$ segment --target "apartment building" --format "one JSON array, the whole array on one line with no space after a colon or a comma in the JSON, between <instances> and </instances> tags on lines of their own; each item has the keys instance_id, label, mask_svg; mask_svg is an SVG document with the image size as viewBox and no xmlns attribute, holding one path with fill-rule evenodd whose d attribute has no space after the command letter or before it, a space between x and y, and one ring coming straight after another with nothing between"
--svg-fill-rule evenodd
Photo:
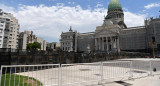
<instances>
[{"instance_id":1,"label":"apartment building","mask_svg":"<svg viewBox=\"0 0 160 86\"><path fill-rule=\"evenodd\" d=\"M30 43L39 42L41 45L41 50L46 50L46 42L43 38L37 37L33 34L33 31L23 31L25 32L21 32L19 38L19 49L26 50L27 44Z\"/></svg>"},{"instance_id":2,"label":"apartment building","mask_svg":"<svg viewBox=\"0 0 160 86\"><path fill-rule=\"evenodd\" d=\"M17 49L18 47L18 43L19 31L20 25L18 24L18 20L10 13L3 12L0 8L0 48L8 48Z\"/></svg>"}]
</instances>

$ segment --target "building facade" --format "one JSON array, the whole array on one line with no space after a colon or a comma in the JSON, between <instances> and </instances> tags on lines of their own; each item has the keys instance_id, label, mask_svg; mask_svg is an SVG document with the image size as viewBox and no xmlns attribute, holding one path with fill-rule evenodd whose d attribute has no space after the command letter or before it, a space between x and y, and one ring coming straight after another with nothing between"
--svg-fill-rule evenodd
<instances>
[{"instance_id":1,"label":"building facade","mask_svg":"<svg viewBox=\"0 0 160 86\"><path fill-rule=\"evenodd\" d=\"M47 45L45 40L44 39L40 37L36 37L34 40L34 42L37 42L41 44L41 49L39 49L45 51L46 49L46 45Z\"/></svg>"},{"instance_id":2,"label":"building facade","mask_svg":"<svg viewBox=\"0 0 160 86\"><path fill-rule=\"evenodd\" d=\"M78 33L77 36L77 51L79 52L83 52L81 51L86 52L90 53L90 52L95 50L95 44L94 37L95 33L94 32L90 32L88 33Z\"/></svg>"},{"instance_id":3,"label":"building facade","mask_svg":"<svg viewBox=\"0 0 160 86\"><path fill-rule=\"evenodd\" d=\"M18 41L19 33L20 25L18 24L18 20L10 13L3 12L0 8L0 48L8 48L17 49L18 47Z\"/></svg>"},{"instance_id":4,"label":"building facade","mask_svg":"<svg viewBox=\"0 0 160 86\"><path fill-rule=\"evenodd\" d=\"M33 34L33 31L23 31L25 32L21 32L19 36L19 49L26 50L27 46L28 43L32 43L37 42L41 44L41 50L46 50L46 42L43 38L37 37Z\"/></svg>"},{"instance_id":5,"label":"building facade","mask_svg":"<svg viewBox=\"0 0 160 86\"><path fill-rule=\"evenodd\" d=\"M71 52L72 51L77 52L77 32L72 30L71 26L69 32L62 32L61 36L60 43L61 46L60 46L63 51Z\"/></svg>"},{"instance_id":6,"label":"building facade","mask_svg":"<svg viewBox=\"0 0 160 86\"><path fill-rule=\"evenodd\" d=\"M124 22L124 15L121 4L120 4L119 0L111 0L108 6L108 9L107 16L105 16L103 24L101 26L97 26L95 32L89 33L75 33L75 35L76 35L74 40L72 38L72 42L75 41L78 41L74 44L76 48L77 46L77 52L86 52L90 51L105 52L111 52L130 51L143 52L147 52L153 48L160 51L160 18L152 18L145 20L144 21L144 26L131 27L127 27L125 23ZM61 34L61 40L67 40L66 37L71 33L67 32ZM153 40L155 41L154 46L153 44ZM63 42L62 44L62 49L63 47Z\"/></svg>"},{"instance_id":7,"label":"building facade","mask_svg":"<svg viewBox=\"0 0 160 86\"><path fill-rule=\"evenodd\" d=\"M57 46L57 42L50 42L52 43L47 43L47 48L45 48L49 51L56 51Z\"/></svg>"}]
</instances>

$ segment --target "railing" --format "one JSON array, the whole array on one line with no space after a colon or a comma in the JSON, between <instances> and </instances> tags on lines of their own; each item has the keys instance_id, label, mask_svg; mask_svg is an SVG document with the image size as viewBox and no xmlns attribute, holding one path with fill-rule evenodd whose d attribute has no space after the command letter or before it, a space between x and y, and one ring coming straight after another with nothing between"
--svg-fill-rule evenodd
<instances>
[{"instance_id":1,"label":"railing","mask_svg":"<svg viewBox=\"0 0 160 86\"><path fill-rule=\"evenodd\" d=\"M158 72L160 69L160 61L114 61L112 62L106 62L88 63L68 64L52 64L32 65L19 65L3 66L1 67L1 71L0 86L57 86L68 85L73 84L74 85L79 83L96 81L101 82L106 81L104 80L109 80L117 78L121 78L128 77L126 78L133 77L137 77L137 73L139 77L140 73L141 75L145 74L150 75L154 75L155 73L156 72L153 72L154 67ZM156 75L158 73L157 71Z\"/></svg>"},{"instance_id":2,"label":"railing","mask_svg":"<svg viewBox=\"0 0 160 86\"><path fill-rule=\"evenodd\" d=\"M103 79L112 79L120 77L128 77L132 76L131 68L131 64L133 64L129 61L120 61L116 62L104 62L103 65Z\"/></svg>"},{"instance_id":3,"label":"railing","mask_svg":"<svg viewBox=\"0 0 160 86\"><path fill-rule=\"evenodd\" d=\"M47 64L43 65L19 65L3 66L1 68L1 86L28 86L28 85L30 86L44 86L49 84L50 85L58 85L59 79L59 71L60 73L59 67L60 69L59 64ZM51 78L51 77L55 79L54 80L52 79L48 79L50 78ZM25 84L29 84L27 85Z\"/></svg>"},{"instance_id":4,"label":"railing","mask_svg":"<svg viewBox=\"0 0 160 86\"><path fill-rule=\"evenodd\" d=\"M61 74L63 75L61 75L62 85L73 84L85 82L88 82L97 81L101 80L101 63L83 63L79 64L62 64L61 69L62 73Z\"/></svg>"}]
</instances>

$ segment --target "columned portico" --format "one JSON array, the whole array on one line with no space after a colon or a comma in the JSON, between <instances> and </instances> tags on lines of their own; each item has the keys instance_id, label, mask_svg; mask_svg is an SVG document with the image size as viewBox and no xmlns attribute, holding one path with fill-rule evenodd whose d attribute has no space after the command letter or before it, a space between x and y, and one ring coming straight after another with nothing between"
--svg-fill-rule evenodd
<instances>
[{"instance_id":1,"label":"columned portico","mask_svg":"<svg viewBox=\"0 0 160 86\"><path fill-rule=\"evenodd\" d=\"M109 36L103 36L105 37L101 37L95 38L95 42L96 50L101 51L118 51L119 47L119 41L117 40L119 40L118 36L111 36L107 37Z\"/></svg>"}]
</instances>

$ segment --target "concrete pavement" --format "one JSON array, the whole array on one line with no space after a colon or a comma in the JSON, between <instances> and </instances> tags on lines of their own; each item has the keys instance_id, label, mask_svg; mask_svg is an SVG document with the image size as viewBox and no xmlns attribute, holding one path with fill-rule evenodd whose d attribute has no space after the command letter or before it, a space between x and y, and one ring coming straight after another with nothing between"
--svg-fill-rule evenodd
<instances>
[{"instance_id":1,"label":"concrete pavement","mask_svg":"<svg viewBox=\"0 0 160 86\"><path fill-rule=\"evenodd\" d=\"M119 65L113 64L105 64L103 68L103 77L105 80L103 81L103 85L99 85L98 82L100 81L101 77L101 71L99 71L101 67L98 65L81 65L69 66L62 68L62 79L60 82L65 85L62 86L160 86L160 75L156 75L156 74L160 74L160 71L153 72L151 73L155 76L148 76L151 72L150 73L150 69L148 69L148 61L150 61L150 59L142 59L137 58L135 59L121 59L121 61L128 61L132 60L137 61L146 61L147 64L143 65L140 62L136 63L135 61L134 65L141 65L139 66L134 66L136 67L132 69L133 76L131 80L128 80L130 73L130 68L129 70L130 65L127 66L126 62L123 62L126 64L117 64ZM43 83L44 85L45 86L56 86L56 83L57 85L59 80L58 77L59 72L58 68L54 68L50 69L47 69L43 70L26 72L22 73L17 73L21 75L33 77L37 79ZM122 77L117 77L117 76L121 76ZM158 61L160 61L159 58ZM85 81L87 82L82 82ZM114 82L117 81L119 82ZM79 83L74 83L77 82ZM114 62L113 60L112 62ZM97 62L96 64L98 64ZM142 67L142 71L141 69ZM93 80L95 81L92 81Z\"/></svg>"}]
</instances>

